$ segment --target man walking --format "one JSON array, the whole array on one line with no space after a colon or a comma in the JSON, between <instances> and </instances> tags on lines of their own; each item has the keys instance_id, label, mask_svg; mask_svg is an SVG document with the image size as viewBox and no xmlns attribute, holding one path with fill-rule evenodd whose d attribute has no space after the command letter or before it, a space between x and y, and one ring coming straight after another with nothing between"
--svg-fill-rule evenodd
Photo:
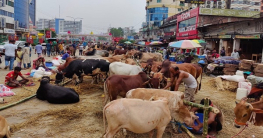
<instances>
[{"instance_id":1,"label":"man walking","mask_svg":"<svg viewBox=\"0 0 263 138\"><path fill-rule=\"evenodd\" d=\"M73 49L72 50L72 56L75 56L77 45L75 44L75 40L72 45Z\"/></svg>"},{"instance_id":2,"label":"man walking","mask_svg":"<svg viewBox=\"0 0 263 138\"><path fill-rule=\"evenodd\" d=\"M9 40L9 44L8 44L4 46L5 58L5 68L3 69L7 69L9 65L9 69L10 71L13 70L14 61L16 56L17 51L16 53L17 46L13 44L15 44L15 40Z\"/></svg>"},{"instance_id":3,"label":"man walking","mask_svg":"<svg viewBox=\"0 0 263 138\"><path fill-rule=\"evenodd\" d=\"M40 57L42 53L42 47L39 42L38 45L35 46L35 55L37 52L38 57Z\"/></svg>"},{"instance_id":4,"label":"man walking","mask_svg":"<svg viewBox=\"0 0 263 138\"><path fill-rule=\"evenodd\" d=\"M50 57L51 49L52 41L49 42L49 44L48 42L46 46L47 56Z\"/></svg>"}]
</instances>

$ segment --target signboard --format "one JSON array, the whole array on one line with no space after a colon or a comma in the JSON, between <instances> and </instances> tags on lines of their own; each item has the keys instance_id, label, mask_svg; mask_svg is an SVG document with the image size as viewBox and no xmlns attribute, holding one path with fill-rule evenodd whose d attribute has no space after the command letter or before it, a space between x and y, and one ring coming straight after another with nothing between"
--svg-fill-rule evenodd
<instances>
[{"instance_id":1,"label":"signboard","mask_svg":"<svg viewBox=\"0 0 263 138\"><path fill-rule=\"evenodd\" d=\"M185 0L185 4L186 3L198 4L199 3L200 4L204 4L206 0Z\"/></svg>"},{"instance_id":2,"label":"signboard","mask_svg":"<svg viewBox=\"0 0 263 138\"><path fill-rule=\"evenodd\" d=\"M127 39L130 40L134 40L134 36L128 36Z\"/></svg>"},{"instance_id":3,"label":"signboard","mask_svg":"<svg viewBox=\"0 0 263 138\"><path fill-rule=\"evenodd\" d=\"M0 30L0 33L3 33L3 30Z\"/></svg>"},{"instance_id":4,"label":"signboard","mask_svg":"<svg viewBox=\"0 0 263 138\"><path fill-rule=\"evenodd\" d=\"M194 9L193 9L187 12L181 14L177 16L177 25L176 38L177 40L190 39L198 39L198 30L196 29L197 27L198 18L199 14L199 10L200 9L196 8ZM184 21L187 22L187 20L192 20L192 24L188 25L184 27L179 28L179 26L180 22ZM194 21L193 18L196 17L196 18Z\"/></svg>"},{"instance_id":5,"label":"signboard","mask_svg":"<svg viewBox=\"0 0 263 138\"><path fill-rule=\"evenodd\" d=\"M15 30L14 29L10 29L4 28L4 33L9 34L15 34Z\"/></svg>"},{"instance_id":6,"label":"signboard","mask_svg":"<svg viewBox=\"0 0 263 138\"><path fill-rule=\"evenodd\" d=\"M217 37L222 39L226 38L231 38L231 35L221 35Z\"/></svg>"},{"instance_id":7,"label":"signboard","mask_svg":"<svg viewBox=\"0 0 263 138\"><path fill-rule=\"evenodd\" d=\"M46 33L46 38L51 38L51 31L46 31L46 32L45 35Z\"/></svg>"},{"instance_id":8,"label":"signboard","mask_svg":"<svg viewBox=\"0 0 263 138\"><path fill-rule=\"evenodd\" d=\"M260 39L260 35L235 35L235 38L244 39Z\"/></svg>"},{"instance_id":9,"label":"signboard","mask_svg":"<svg viewBox=\"0 0 263 138\"><path fill-rule=\"evenodd\" d=\"M189 11L183 13L177 16L177 22L178 22L189 19L193 17L195 17L199 15L198 8L194 8L196 9L193 9Z\"/></svg>"},{"instance_id":10,"label":"signboard","mask_svg":"<svg viewBox=\"0 0 263 138\"><path fill-rule=\"evenodd\" d=\"M249 11L239 10L227 9L223 9L207 8L200 8L200 13L198 14L203 15L207 15L224 16L238 17L242 17L259 18L260 16L260 11Z\"/></svg>"}]
</instances>

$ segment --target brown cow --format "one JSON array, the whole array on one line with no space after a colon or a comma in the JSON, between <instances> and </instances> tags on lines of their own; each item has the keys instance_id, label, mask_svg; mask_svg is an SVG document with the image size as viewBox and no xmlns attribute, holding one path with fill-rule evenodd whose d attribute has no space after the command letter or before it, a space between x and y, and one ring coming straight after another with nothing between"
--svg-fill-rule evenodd
<instances>
[{"instance_id":1,"label":"brown cow","mask_svg":"<svg viewBox=\"0 0 263 138\"><path fill-rule=\"evenodd\" d=\"M76 58L73 58L69 57L65 60L67 61L62 65L58 66L58 71L61 71L65 69L72 61L76 60Z\"/></svg>"},{"instance_id":2,"label":"brown cow","mask_svg":"<svg viewBox=\"0 0 263 138\"><path fill-rule=\"evenodd\" d=\"M117 62L121 62L121 61L126 59L127 58L126 55L115 55L117 56L108 57L104 57L101 59L104 59L110 62L110 63Z\"/></svg>"},{"instance_id":3,"label":"brown cow","mask_svg":"<svg viewBox=\"0 0 263 138\"><path fill-rule=\"evenodd\" d=\"M151 79L148 79L147 75L143 72L141 72L137 75L114 75L110 77L106 80L104 84L104 88L105 98L104 104L105 106L107 102L110 97L110 101L118 99L117 98L117 96L125 97L127 92L132 89L138 88L142 88L146 86L147 83L148 85ZM158 88L158 86L153 86L154 88Z\"/></svg>"},{"instance_id":4,"label":"brown cow","mask_svg":"<svg viewBox=\"0 0 263 138\"><path fill-rule=\"evenodd\" d=\"M254 103L250 103L252 104L246 102L247 98L243 98L240 103L237 103L236 101L236 107L234 108L235 118L236 116L235 123L235 127L240 128L240 126L244 126L249 124L246 124L249 122L256 126L263 126L263 100Z\"/></svg>"},{"instance_id":5,"label":"brown cow","mask_svg":"<svg viewBox=\"0 0 263 138\"><path fill-rule=\"evenodd\" d=\"M114 55L120 55L128 53L127 52L127 50L116 49L115 51L114 49Z\"/></svg>"},{"instance_id":6,"label":"brown cow","mask_svg":"<svg viewBox=\"0 0 263 138\"><path fill-rule=\"evenodd\" d=\"M134 54L134 57L140 59L141 64L142 63L146 63L148 59L153 59L153 60L158 62L163 61L162 54L158 53L146 53L138 52Z\"/></svg>"},{"instance_id":7,"label":"brown cow","mask_svg":"<svg viewBox=\"0 0 263 138\"><path fill-rule=\"evenodd\" d=\"M199 91L201 88L201 84L203 71L202 67L201 67L197 64L192 64L196 69L196 76L195 77L196 81L200 76L201 78L200 77L199 87ZM197 81L197 82L198 82L199 81Z\"/></svg>"},{"instance_id":8,"label":"brown cow","mask_svg":"<svg viewBox=\"0 0 263 138\"><path fill-rule=\"evenodd\" d=\"M127 55L129 58L134 58L135 53L140 52L138 50L132 49L130 50L128 50Z\"/></svg>"},{"instance_id":9,"label":"brown cow","mask_svg":"<svg viewBox=\"0 0 263 138\"><path fill-rule=\"evenodd\" d=\"M0 138L11 138L10 129L10 127L7 122L5 118L1 116L0 117Z\"/></svg>"},{"instance_id":10,"label":"brown cow","mask_svg":"<svg viewBox=\"0 0 263 138\"><path fill-rule=\"evenodd\" d=\"M150 74L152 72L156 73L159 72L160 68L161 69L162 62L156 62L152 59L148 59L147 62L148 63L141 63L142 68L143 68L145 73Z\"/></svg>"}]
</instances>

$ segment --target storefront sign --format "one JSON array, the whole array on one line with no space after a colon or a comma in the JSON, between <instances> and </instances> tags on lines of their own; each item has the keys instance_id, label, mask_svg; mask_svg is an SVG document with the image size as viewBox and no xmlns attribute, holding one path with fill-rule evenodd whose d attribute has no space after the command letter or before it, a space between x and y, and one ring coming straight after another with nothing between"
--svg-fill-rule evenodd
<instances>
[{"instance_id":1,"label":"storefront sign","mask_svg":"<svg viewBox=\"0 0 263 138\"><path fill-rule=\"evenodd\" d=\"M208 15L223 16L240 17L246 17L255 18L259 18L260 16L260 11L249 11L241 10L227 9L223 9L207 8L200 8L200 13L198 14L203 15Z\"/></svg>"},{"instance_id":2,"label":"storefront sign","mask_svg":"<svg viewBox=\"0 0 263 138\"><path fill-rule=\"evenodd\" d=\"M0 30L0 33L3 33L3 30Z\"/></svg>"},{"instance_id":3,"label":"storefront sign","mask_svg":"<svg viewBox=\"0 0 263 138\"><path fill-rule=\"evenodd\" d=\"M190 18L195 17L199 15L198 8L194 8L196 9L193 9L185 13L181 13L183 14L177 16L177 22L179 22Z\"/></svg>"},{"instance_id":4,"label":"storefront sign","mask_svg":"<svg viewBox=\"0 0 263 138\"><path fill-rule=\"evenodd\" d=\"M177 16L177 25L176 38L177 40L190 39L198 39L198 32L196 28L197 28L198 17L199 15L198 8L195 8L183 14ZM183 24L184 27L179 28L180 23ZM183 23L186 22L191 22L191 24L187 23ZM197 18L194 18L195 17Z\"/></svg>"},{"instance_id":5,"label":"storefront sign","mask_svg":"<svg viewBox=\"0 0 263 138\"><path fill-rule=\"evenodd\" d=\"M231 35L221 35L217 37L222 39L226 38L231 38Z\"/></svg>"},{"instance_id":6,"label":"storefront sign","mask_svg":"<svg viewBox=\"0 0 263 138\"><path fill-rule=\"evenodd\" d=\"M185 4L186 3L199 4L197 3L201 4L204 4L205 2L205 0L185 0Z\"/></svg>"},{"instance_id":7,"label":"storefront sign","mask_svg":"<svg viewBox=\"0 0 263 138\"><path fill-rule=\"evenodd\" d=\"M235 38L244 39L260 39L260 35L235 35Z\"/></svg>"},{"instance_id":8,"label":"storefront sign","mask_svg":"<svg viewBox=\"0 0 263 138\"><path fill-rule=\"evenodd\" d=\"M181 28L179 28L179 33L184 32L196 30L196 25L194 25L190 26Z\"/></svg>"},{"instance_id":9,"label":"storefront sign","mask_svg":"<svg viewBox=\"0 0 263 138\"><path fill-rule=\"evenodd\" d=\"M170 36L174 35L174 32L167 32L163 34L165 34L165 36Z\"/></svg>"},{"instance_id":10,"label":"storefront sign","mask_svg":"<svg viewBox=\"0 0 263 138\"><path fill-rule=\"evenodd\" d=\"M15 34L15 30L14 29L10 29L4 28L4 33L11 34Z\"/></svg>"}]
</instances>

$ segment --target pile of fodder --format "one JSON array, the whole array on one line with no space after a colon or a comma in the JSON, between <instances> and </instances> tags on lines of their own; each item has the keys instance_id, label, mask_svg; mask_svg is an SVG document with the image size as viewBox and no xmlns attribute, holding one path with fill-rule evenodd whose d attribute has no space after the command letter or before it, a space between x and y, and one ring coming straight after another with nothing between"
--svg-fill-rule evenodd
<instances>
[{"instance_id":1,"label":"pile of fodder","mask_svg":"<svg viewBox=\"0 0 263 138\"><path fill-rule=\"evenodd\" d=\"M236 91L238 87L238 82L231 81L225 80L220 77L216 77L215 80L215 84L217 88L217 90L222 91L226 90L234 92L236 92Z\"/></svg>"}]
</instances>

